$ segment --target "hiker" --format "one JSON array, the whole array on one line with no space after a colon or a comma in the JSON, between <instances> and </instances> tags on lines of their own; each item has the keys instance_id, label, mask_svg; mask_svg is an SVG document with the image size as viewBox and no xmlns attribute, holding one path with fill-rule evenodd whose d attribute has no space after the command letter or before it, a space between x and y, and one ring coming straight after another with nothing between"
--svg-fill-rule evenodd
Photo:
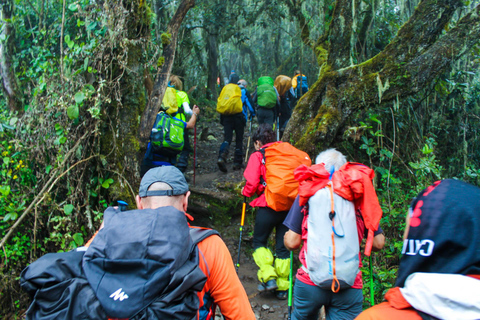
<instances>
[{"instance_id":1,"label":"hiker","mask_svg":"<svg viewBox=\"0 0 480 320\"><path fill-rule=\"evenodd\" d=\"M183 91L183 84L180 78L175 75L170 75L170 85L176 89L176 95L178 106L178 111L171 115L174 117L185 122L187 113L191 117L193 113L192 109L190 107L190 102L187 93ZM183 149L180 154L177 161L176 166L184 174L188 165L189 156L193 151L190 143L189 136L189 131L187 128L184 132L184 145Z\"/></svg>"},{"instance_id":2,"label":"hiker","mask_svg":"<svg viewBox=\"0 0 480 320\"><path fill-rule=\"evenodd\" d=\"M141 178L149 169L160 166L175 166L177 163L177 155L182 152L186 140L184 134L186 130L194 128L200 112L200 108L195 105L192 110L192 116L188 122L173 116L177 114L178 106L176 91L173 86L169 86L166 90L162 103L160 111L157 115L154 125L153 125L147 150L141 164L140 174ZM188 161L188 154L186 161L183 157L182 164Z\"/></svg>"},{"instance_id":3,"label":"hiker","mask_svg":"<svg viewBox=\"0 0 480 320\"><path fill-rule=\"evenodd\" d=\"M279 120L280 140L282 137L289 120L291 116L292 111L294 107L295 99L295 94L292 85L291 78L283 75L278 75L275 80L274 85L279 95L280 104L279 107Z\"/></svg>"},{"instance_id":4,"label":"hiker","mask_svg":"<svg viewBox=\"0 0 480 320\"><path fill-rule=\"evenodd\" d=\"M280 100L277 90L274 85L274 80L270 77L264 76L259 78L257 83L257 87L253 95L253 101L256 106L257 114L257 120L259 124L267 123L273 127L276 122L276 119L279 112Z\"/></svg>"},{"instance_id":5,"label":"hiker","mask_svg":"<svg viewBox=\"0 0 480 320\"><path fill-rule=\"evenodd\" d=\"M143 312L150 319L205 319L213 302L219 306L225 319L255 319L245 291L236 274L229 251L217 233L212 230L189 226L186 213L190 192L184 176L175 166L164 166L151 169L145 174L140 183L139 193L136 197L137 210L126 211L110 208L105 211L104 220L100 229L84 248L66 253L47 254L22 272L22 287L36 298L27 315L27 319L96 319L121 318L140 319ZM192 241L199 244L192 248Z\"/></svg>"},{"instance_id":6,"label":"hiker","mask_svg":"<svg viewBox=\"0 0 480 320\"><path fill-rule=\"evenodd\" d=\"M244 80L240 80L235 73L231 80L236 80L235 84L231 83L226 85L222 90L217 103L217 110L220 114L220 121L224 128L224 142L221 144L217 164L221 172L227 172L227 161L230 145L233 139L233 131L235 131L235 138L236 142L233 165L233 170L239 170L243 168L243 139L245 126L249 115L251 120L255 116L255 112L247 96L248 91L246 89L247 82Z\"/></svg>"},{"instance_id":7,"label":"hiker","mask_svg":"<svg viewBox=\"0 0 480 320\"><path fill-rule=\"evenodd\" d=\"M292 78L292 88L294 89L295 93L295 98L298 99L306 93L309 89L308 85L307 78L304 74L302 74L300 70L295 70L294 75Z\"/></svg>"},{"instance_id":8,"label":"hiker","mask_svg":"<svg viewBox=\"0 0 480 320\"><path fill-rule=\"evenodd\" d=\"M265 194L265 187L267 179L266 174L266 168L263 162L264 157L261 151L271 146L277 140L271 126L266 123L262 123L253 135L253 140L256 151L250 157L244 175L246 182L245 186L242 190L242 194L247 197L257 195L259 196L249 204L253 207L258 207L255 222L253 238L253 257L259 269L257 276L260 282L258 289L260 292L276 290L276 297L282 300L287 298L287 293L289 286L288 276L290 271L290 255L283 243L283 237L288 228L282 224L288 211L276 211L268 206ZM267 245L269 237L275 227L276 251L276 260L273 255Z\"/></svg>"},{"instance_id":9,"label":"hiker","mask_svg":"<svg viewBox=\"0 0 480 320\"><path fill-rule=\"evenodd\" d=\"M345 156L334 149L328 149L317 156L316 165L309 167L301 166L295 170L295 177L299 182L299 193L283 224L289 229L285 234L284 243L288 250L298 249L303 242L299 257L302 266L297 272L294 290L294 308L292 319L318 319L320 308L325 305L326 319L353 319L362 311L363 297L362 292L361 261L359 257L361 241L367 233L367 241L365 247L366 254L370 255L370 250L379 251L385 246L383 232L378 226L382 213L372 182L374 171L363 165L347 162Z\"/></svg>"},{"instance_id":10,"label":"hiker","mask_svg":"<svg viewBox=\"0 0 480 320\"><path fill-rule=\"evenodd\" d=\"M236 74L235 70L231 70L231 74L230 74L228 79L229 83L237 84L238 80L240 79L238 75Z\"/></svg>"},{"instance_id":11,"label":"hiker","mask_svg":"<svg viewBox=\"0 0 480 320\"><path fill-rule=\"evenodd\" d=\"M395 287L386 292L385 301L361 313L356 319L364 320L387 319L391 320L452 319L480 319L480 188L458 180L448 179L437 182L425 189L413 200L407 213L403 247Z\"/></svg>"}]
</instances>

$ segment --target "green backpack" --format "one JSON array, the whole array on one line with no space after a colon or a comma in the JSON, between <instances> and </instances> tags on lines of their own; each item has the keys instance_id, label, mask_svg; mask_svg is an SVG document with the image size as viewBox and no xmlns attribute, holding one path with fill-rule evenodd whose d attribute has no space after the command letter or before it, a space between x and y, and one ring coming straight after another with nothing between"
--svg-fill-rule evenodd
<instances>
[{"instance_id":1,"label":"green backpack","mask_svg":"<svg viewBox=\"0 0 480 320\"><path fill-rule=\"evenodd\" d=\"M265 76L258 79L257 94L257 105L260 107L267 108L269 109L274 108L277 103L277 95L276 91L274 87L274 81L271 77Z\"/></svg>"},{"instance_id":2,"label":"green backpack","mask_svg":"<svg viewBox=\"0 0 480 320\"><path fill-rule=\"evenodd\" d=\"M169 157L175 156L183 150L184 142L184 137L185 123L182 121L162 111L158 113L151 133L150 140L154 153Z\"/></svg>"}]
</instances>

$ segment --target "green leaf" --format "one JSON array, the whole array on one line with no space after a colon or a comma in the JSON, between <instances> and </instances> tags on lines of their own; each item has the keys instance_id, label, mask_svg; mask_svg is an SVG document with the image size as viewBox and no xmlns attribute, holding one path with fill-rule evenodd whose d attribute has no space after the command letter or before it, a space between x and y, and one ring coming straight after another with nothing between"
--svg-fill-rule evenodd
<instances>
[{"instance_id":1,"label":"green leaf","mask_svg":"<svg viewBox=\"0 0 480 320\"><path fill-rule=\"evenodd\" d=\"M73 40L71 40L70 35L66 34L64 38L66 43L70 49L73 48L75 44Z\"/></svg>"},{"instance_id":2,"label":"green leaf","mask_svg":"<svg viewBox=\"0 0 480 320\"><path fill-rule=\"evenodd\" d=\"M101 186L106 189L108 189L110 186L114 181L113 179L109 178L110 179L106 179L105 182L104 180Z\"/></svg>"},{"instance_id":3,"label":"green leaf","mask_svg":"<svg viewBox=\"0 0 480 320\"><path fill-rule=\"evenodd\" d=\"M3 221L5 221L12 220L12 221L17 219L18 215L16 212L11 212L7 214L6 214L3 219Z\"/></svg>"},{"instance_id":4,"label":"green leaf","mask_svg":"<svg viewBox=\"0 0 480 320\"><path fill-rule=\"evenodd\" d=\"M4 157L3 160L5 165L8 165L10 161L10 158L8 157Z\"/></svg>"},{"instance_id":5,"label":"green leaf","mask_svg":"<svg viewBox=\"0 0 480 320\"><path fill-rule=\"evenodd\" d=\"M73 3L69 5L68 8L70 11L75 12L78 10L77 3Z\"/></svg>"},{"instance_id":6,"label":"green leaf","mask_svg":"<svg viewBox=\"0 0 480 320\"><path fill-rule=\"evenodd\" d=\"M85 94L82 92L77 92L74 97L75 100L77 104L81 104L84 100L85 98Z\"/></svg>"},{"instance_id":7,"label":"green leaf","mask_svg":"<svg viewBox=\"0 0 480 320\"><path fill-rule=\"evenodd\" d=\"M87 71L88 67L89 59L87 56L84 61L84 71Z\"/></svg>"},{"instance_id":8,"label":"green leaf","mask_svg":"<svg viewBox=\"0 0 480 320\"><path fill-rule=\"evenodd\" d=\"M51 171L52 165L48 165L48 167L47 165L45 170L47 174Z\"/></svg>"},{"instance_id":9,"label":"green leaf","mask_svg":"<svg viewBox=\"0 0 480 320\"><path fill-rule=\"evenodd\" d=\"M9 185L4 185L6 186L1 186L0 189L0 194L1 192L3 196L6 197L10 194L10 190L11 190Z\"/></svg>"},{"instance_id":10,"label":"green leaf","mask_svg":"<svg viewBox=\"0 0 480 320\"><path fill-rule=\"evenodd\" d=\"M84 243L84 239L82 234L81 233L77 233L72 236L72 237L75 242L75 243L78 247L83 245Z\"/></svg>"},{"instance_id":11,"label":"green leaf","mask_svg":"<svg viewBox=\"0 0 480 320\"><path fill-rule=\"evenodd\" d=\"M67 116L72 120L77 119L79 116L79 110L78 105L72 105L67 108Z\"/></svg>"},{"instance_id":12,"label":"green leaf","mask_svg":"<svg viewBox=\"0 0 480 320\"><path fill-rule=\"evenodd\" d=\"M63 208L64 212L66 215L70 215L73 211L74 210L74 206L70 204L66 204Z\"/></svg>"}]
</instances>

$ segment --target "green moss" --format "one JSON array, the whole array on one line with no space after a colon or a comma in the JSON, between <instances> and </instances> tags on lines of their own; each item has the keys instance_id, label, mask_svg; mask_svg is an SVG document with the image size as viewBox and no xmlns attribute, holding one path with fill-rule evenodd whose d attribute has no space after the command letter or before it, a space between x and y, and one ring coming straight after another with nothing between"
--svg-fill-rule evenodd
<instances>
[{"instance_id":1,"label":"green moss","mask_svg":"<svg viewBox=\"0 0 480 320\"><path fill-rule=\"evenodd\" d=\"M165 46L169 44L170 44L172 35L169 33L162 33L161 36L161 41L163 46Z\"/></svg>"},{"instance_id":2,"label":"green moss","mask_svg":"<svg viewBox=\"0 0 480 320\"><path fill-rule=\"evenodd\" d=\"M159 58L157 62L157 67L162 67L165 62L165 58L162 56L160 57Z\"/></svg>"}]
</instances>

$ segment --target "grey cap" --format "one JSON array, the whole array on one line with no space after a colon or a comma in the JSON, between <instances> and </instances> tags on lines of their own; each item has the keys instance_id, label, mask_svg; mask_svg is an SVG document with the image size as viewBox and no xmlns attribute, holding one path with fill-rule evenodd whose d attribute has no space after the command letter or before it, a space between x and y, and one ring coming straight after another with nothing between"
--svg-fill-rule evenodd
<instances>
[{"instance_id":1,"label":"grey cap","mask_svg":"<svg viewBox=\"0 0 480 320\"><path fill-rule=\"evenodd\" d=\"M148 170L141 180L139 191L139 196L143 198L149 196L164 196L181 195L186 193L189 189L188 185L184 176L182 172L177 168L173 166L161 166ZM173 190L160 190L148 191L148 189L152 184L158 182L162 182L168 184Z\"/></svg>"}]
</instances>

